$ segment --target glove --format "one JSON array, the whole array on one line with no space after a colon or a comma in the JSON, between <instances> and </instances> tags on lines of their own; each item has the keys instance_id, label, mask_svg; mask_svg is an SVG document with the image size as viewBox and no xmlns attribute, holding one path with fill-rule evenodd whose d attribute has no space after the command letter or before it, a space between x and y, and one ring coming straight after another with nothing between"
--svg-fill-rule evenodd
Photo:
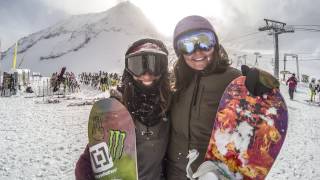
<instances>
[{"instance_id":1,"label":"glove","mask_svg":"<svg viewBox=\"0 0 320 180\"><path fill-rule=\"evenodd\" d=\"M192 178L200 180L219 180L219 178L218 174L220 174L218 170L220 169L211 161L205 161L200 165L198 169L192 176ZM222 179L221 177L220 179Z\"/></svg>"},{"instance_id":2,"label":"glove","mask_svg":"<svg viewBox=\"0 0 320 180\"><path fill-rule=\"evenodd\" d=\"M198 168L196 172L193 172L191 168L191 164L198 158L199 154L199 152L195 149L191 149L193 150L189 150L189 154L187 155L187 159L189 159L186 169L187 174L187 178L191 180L226 180L235 179L235 177L233 175L229 174L226 172L220 167L215 163L212 161L206 161L201 164Z\"/></svg>"},{"instance_id":3,"label":"glove","mask_svg":"<svg viewBox=\"0 0 320 180\"><path fill-rule=\"evenodd\" d=\"M272 92L273 89L279 89L279 87L280 85L278 80L273 76L269 73L265 71L255 68L249 68L248 66L244 65L241 66L242 75L245 76L246 76L245 85L251 95L256 96L261 96L266 93Z\"/></svg>"}]
</instances>

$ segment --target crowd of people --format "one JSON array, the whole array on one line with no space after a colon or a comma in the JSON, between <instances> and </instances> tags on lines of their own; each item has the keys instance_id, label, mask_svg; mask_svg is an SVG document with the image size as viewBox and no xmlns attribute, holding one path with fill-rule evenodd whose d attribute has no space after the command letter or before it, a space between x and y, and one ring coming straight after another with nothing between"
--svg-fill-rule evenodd
<instances>
[{"instance_id":1,"label":"crowd of people","mask_svg":"<svg viewBox=\"0 0 320 180\"><path fill-rule=\"evenodd\" d=\"M116 86L119 82L121 77L116 73L110 73L102 71L98 72L100 73L90 73L84 72L80 74L79 75L79 80L81 84L87 85L100 90L104 92L107 90L109 90L111 86Z\"/></svg>"},{"instance_id":2,"label":"crowd of people","mask_svg":"<svg viewBox=\"0 0 320 180\"><path fill-rule=\"evenodd\" d=\"M99 73L90 73L84 72L79 74L77 79L76 76L73 72L66 72L64 73L62 69L63 73L59 72L61 73L56 72L52 74L50 81L51 87L56 87L56 89L59 89L62 85L64 93L65 92L69 92L73 93L78 91L79 89L80 91L80 84L86 85L102 91L104 92L110 89L111 86L115 86L119 83L120 79L120 76L116 73L108 73L103 71L99 71Z\"/></svg>"},{"instance_id":3,"label":"crowd of people","mask_svg":"<svg viewBox=\"0 0 320 180\"><path fill-rule=\"evenodd\" d=\"M59 90L61 86L63 87L63 91L64 93L68 92L72 93L76 92L80 90L80 86L78 82L74 73L72 72L66 72L61 74L61 73L56 72L54 73L53 73L50 79L50 86L53 87L54 90L53 91Z\"/></svg>"},{"instance_id":4,"label":"crowd of people","mask_svg":"<svg viewBox=\"0 0 320 180\"><path fill-rule=\"evenodd\" d=\"M76 76L74 72L65 72L66 68L62 67L61 72L53 72L48 83L47 88L52 90L54 93L59 91L59 93L74 93L80 91L80 84L87 85L100 90L104 92L110 89L111 86L116 86L119 82L121 78L119 74L115 73L109 73L101 71L98 73L88 73L84 72ZM20 90L20 85L18 88L17 82L17 78L15 74L11 74L4 72L3 75L2 82L0 85L0 96L10 96L16 94L17 90ZM29 82L25 91L28 93L32 93L34 92Z\"/></svg>"},{"instance_id":5,"label":"crowd of people","mask_svg":"<svg viewBox=\"0 0 320 180\"><path fill-rule=\"evenodd\" d=\"M313 102L319 101L318 102L320 103L320 78L316 83L316 79L314 78L313 77L308 85L310 98L309 97L308 101ZM288 87L290 99L293 100L294 96L294 92L296 92L297 85L298 83L298 78L297 80L296 76L294 72L288 79L286 82L286 84ZM318 93L318 98L316 98L316 96Z\"/></svg>"}]
</instances>

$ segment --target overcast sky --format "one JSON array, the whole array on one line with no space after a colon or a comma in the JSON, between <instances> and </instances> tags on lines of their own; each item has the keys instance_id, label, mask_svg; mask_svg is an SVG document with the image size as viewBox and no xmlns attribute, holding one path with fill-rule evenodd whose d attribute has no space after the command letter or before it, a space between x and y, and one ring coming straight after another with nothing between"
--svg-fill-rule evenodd
<instances>
[{"instance_id":1,"label":"overcast sky","mask_svg":"<svg viewBox=\"0 0 320 180\"><path fill-rule=\"evenodd\" d=\"M262 32L242 38L239 37L257 32L258 27L264 25L264 18L272 19L295 25L320 25L320 1L312 0L196 0L198 1L190 0L129 0L142 9L145 14L158 29L162 33L169 36L173 33L174 27L179 20L185 16L195 14L210 17L223 43L228 47L243 50L255 48L260 49L273 49L273 41L271 36L268 36L266 32ZM4 51L16 41L22 37L50 26L59 21L71 15L104 11L124 0L0 0L0 37L2 44L1 50ZM305 52L309 52L315 54L320 52L320 32L300 31L293 33L280 35L280 47L283 49ZM320 26L310 26L304 28L309 28L320 29Z\"/></svg>"}]
</instances>

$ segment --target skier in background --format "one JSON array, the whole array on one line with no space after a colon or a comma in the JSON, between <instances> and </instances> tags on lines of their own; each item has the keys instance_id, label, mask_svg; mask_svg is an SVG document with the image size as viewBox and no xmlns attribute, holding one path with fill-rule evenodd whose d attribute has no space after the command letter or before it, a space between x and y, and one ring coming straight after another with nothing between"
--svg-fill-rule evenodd
<instances>
[{"instance_id":1,"label":"skier in background","mask_svg":"<svg viewBox=\"0 0 320 180\"><path fill-rule=\"evenodd\" d=\"M316 86L316 93L318 93L318 98L319 96L318 101L320 104L320 79L319 79Z\"/></svg>"},{"instance_id":2,"label":"skier in background","mask_svg":"<svg viewBox=\"0 0 320 180\"><path fill-rule=\"evenodd\" d=\"M297 81L297 80L295 76L295 73L293 73L291 77L286 81L286 85L289 87L289 91L290 99L293 100L294 94L295 89L296 91Z\"/></svg>"},{"instance_id":3,"label":"skier in background","mask_svg":"<svg viewBox=\"0 0 320 180\"><path fill-rule=\"evenodd\" d=\"M315 100L316 91L316 87L315 78L312 78L311 82L309 83L310 95L310 102L314 102Z\"/></svg>"}]
</instances>

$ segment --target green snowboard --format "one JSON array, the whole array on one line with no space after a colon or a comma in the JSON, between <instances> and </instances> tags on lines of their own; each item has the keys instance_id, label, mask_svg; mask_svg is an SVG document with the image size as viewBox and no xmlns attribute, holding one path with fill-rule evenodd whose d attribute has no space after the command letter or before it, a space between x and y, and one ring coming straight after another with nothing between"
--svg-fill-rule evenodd
<instances>
[{"instance_id":1,"label":"green snowboard","mask_svg":"<svg viewBox=\"0 0 320 180\"><path fill-rule=\"evenodd\" d=\"M91 164L96 180L136 180L138 179L136 155L136 144L135 127L132 118L126 108L120 102L113 98L107 98L94 103L90 113L88 126L89 148Z\"/></svg>"}]
</instances>

